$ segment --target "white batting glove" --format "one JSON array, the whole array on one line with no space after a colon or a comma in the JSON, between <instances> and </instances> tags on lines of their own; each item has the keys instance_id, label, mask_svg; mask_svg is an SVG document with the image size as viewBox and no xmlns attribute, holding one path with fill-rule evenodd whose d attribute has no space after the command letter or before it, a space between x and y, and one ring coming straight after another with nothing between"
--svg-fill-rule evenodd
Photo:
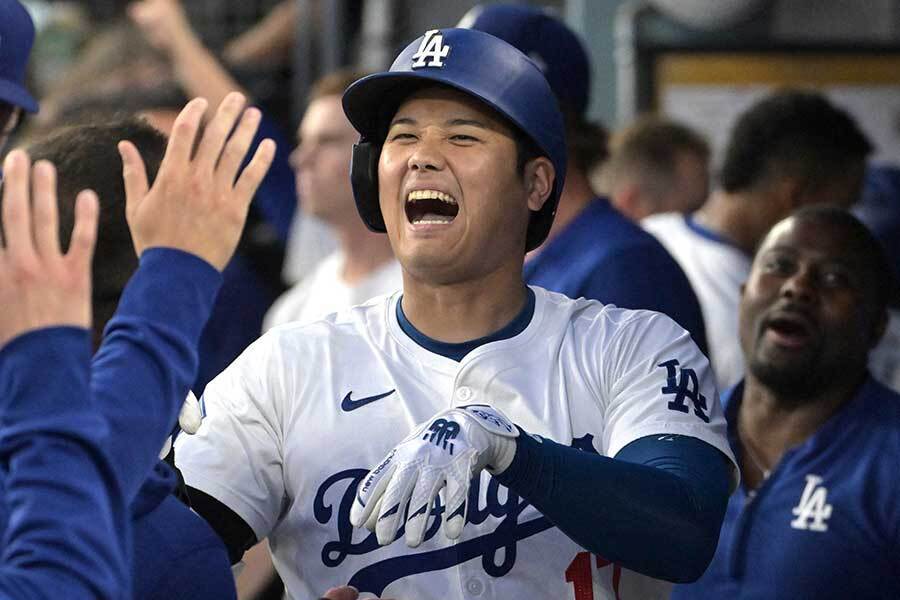
<instances>
[{"instance_id":1,"label":"white batting glove","mask_svg":"<svg viewBox=\"0 0 900 600\"><path fill-rule=\"evenodd\" d=\"M202 414L199 401L193 393L190 389L179 413L178 422L180 428L184 433L193 435L197 432L202 421ZM160 459L164 459L168 454L172 446L172 436L168 436L159 454Z\"/></svg>"},{"instance_id":2,"label":"white batting glove","mask_svg":"<svg viewBox=\"0 0 900 600\"><path fill-rule=\"evenodd\" d=\"M364 526L371 531L375 531L379 544L386 545L393 542L404 517L405 507L409 503L408 517L405 527L405 539L408 546L417 547L423 540L428 517L435 497L446 485L443 530L448 539L458 539L465 523L470 482L485 467L491 474L499 474L509 466L515 454L518 430L507 417L495 408L485 405L469 405L444 411L418 427L386 456L360 483L350 514L350 521L356 527Z\"/></svg>"}]
</instances>

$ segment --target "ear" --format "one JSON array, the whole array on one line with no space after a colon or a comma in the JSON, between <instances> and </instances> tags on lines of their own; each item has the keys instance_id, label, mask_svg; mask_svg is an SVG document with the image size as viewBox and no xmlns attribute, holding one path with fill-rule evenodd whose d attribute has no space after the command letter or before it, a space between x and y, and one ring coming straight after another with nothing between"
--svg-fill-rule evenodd
<instances>
[{"instance_id":1,"label":"ear","mask_svg":"<svg viewBox=\"0 0 900 600\"><path fill-rule=\"evenodd\" d=\"M610 201L618 211L632 220L638 221L646 215L641 200L641 195L638 185L629 182L625 182L611 193Z\"/></svg>"},{"instance_id":2,"label":"ear","mask_svg":"<svg viewBox=\"0 0 900 600\"><path fill-rule=\"evenodd\" d=\"M524 174L524 181L525 187L528 197L527 201L528 207L531 211L539 211L552 193L556 175L554 167L549 159L542 156L533 159L526 163Z\"/></svg>"}]
</instances>

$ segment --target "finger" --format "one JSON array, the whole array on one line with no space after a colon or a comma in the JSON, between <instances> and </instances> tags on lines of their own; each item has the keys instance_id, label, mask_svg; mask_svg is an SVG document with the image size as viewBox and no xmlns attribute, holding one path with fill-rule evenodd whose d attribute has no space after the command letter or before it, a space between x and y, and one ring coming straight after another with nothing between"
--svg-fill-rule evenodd
<instances>
[{"instance_id":1,"label":"finger","mask_svg":"<svg viewBox=\"0 0 900 600\"><path fill-rule=\"evenodd\" d=\"M122 174L126 197L126 213L130 215L147 194L149 190L148 178L144 162L136 146L131 141L122 141L117 145L122 161L123 169Z\"/></svg>"},{"instance_id":2,"label":"finger","mask_svg":"<svg viewBox=\"0 0 900 600\"><path fill-rule=\"evenodd\" d=\"M76 197L75 212L75 222L68 251L66 257L73 265L74 269L88 269L95 249L99 211L99 201L97 195L92 190L84 190Z\"/></svg>"},{"instance_id":3,"label":"finger","mask_svg":"<svg viewBox=\"0 0 900 600\"><path fill-rule=\"evenodd\" d=\"M42 160L35 163L33 170L32 185L34 237L38 254L45 258L59 257L60 253L57 196L56 197L56 170L52 163Z\"/></svg>"},{"instance_id":4,"label":"finger","mask_svg":"<svg viewBox=\"0 0 900 600\"><path fill-rule=\"evenodd\" d=\"M179 114L174 123L164 157L159 170L160 175L167 173L172 169L178 169L190 162L195 141L203 116L207 110L208 102L203 98L195 98L188 103Z\"/></svg>"},{"instance_id":5,"label":"finger","mask_svg":"<svg viewBox=\"0 0 900 600\"><path fill-rule=\"evenodd\" d=\"M275 156L276 146L274 141L267 139L261 142L253 158L243 171L235 184L235 190L239 201L249 203L264 178L270 167Z\"/></svg>"},{"instance_id":6,"label":"finger","mask_svg":"<svg viewBox=\"0 0 900 600\"><path fill-rule=\"evenodd\" d=\"M242 113L246 100L244 96L236 91L228 94L219 106L214 117L205 130L194 161L195 168L205 172L212 172L218 162L227 138L232 131L238 118Z\"/></svg>"},{"instance_id":7,"label":"finger","mask_svg":"<svg viewBox=\"0 0 900 600\"><path fill-rule=\"evenodd\" d=\"M398 530L404 521L406 509L410 496L418 478L418 466L408 464L398 467L393 475L387 488L384 493L377 522L375 526L376 537L380 545L388 545L396 539Z\"/></svg>"},{"instance_id":8,"label":"finger","mask_svg":"<svg viewBox=\"0 0 900 600\"><path fill-rule=\"evenodd\" d=\"M423 471L411 494L409 505L409 514L405 527L405 539L408 546L414 548L419 546L423 540L430 510L436 496L444 484L444 478L439 470L430 469Z\"/></svg>"},{"instance_id":9,"label":"finger","mask_svg":"<svg viewBox=\"0 0 900 600\"><path fill-rule=\"evenodd\" d=\"M355 527L360 527L367 521L381 497L394 471L395 465L394 458L397 450L392 450L385 458L360 481L350 514L350 522Z\"/></svg>"},{"instance_id":10,"label":"finger","mask_svg":"<svg viewBox=\"0 0 900 600\"><path fill-rule=\"evenodd\" d=\"M358 590L354 587L350 586L341 586L339 587L329 589L319 600L355 600L358 598L359 594Z\"/></svg>"},{"instance_id":11,"label":"finger","mask_svg":"<svg viewBox=\"0 0 900 600\"><path fill-rule=\"evenodd\" d=\"M445 496L446 500L443 527L444 535L449 539L454 540L460 537L465 523L471 477L467 470L466 474L458 473L453 474L447 478Z\"/></svg>"},{"instance_id":12,"label":"finger","mask_svg":"<svg viewBox=\"0 0 900 600\"><path fill-rule=\"evenodd\" d=\"M30 198L30 174L31 166L29 156L21 150L14 150L7 155L4 165L3 200L2 214L4 237L9 259L15 261L35 256L32 237Z\"/></svg>"},{"instance_id":13,"label":"finger","mask_svg":"<svg viewBox=\"0 0 900 600\"><path fill-rule=\"evenodd\" d=\"M229 188L234 185L238 171L246 156L256 134L261 118L260 110L251 107L245 110L236 129L227 142L216 170L216 176L226 184Z\"/></svg>"}]
</instances>

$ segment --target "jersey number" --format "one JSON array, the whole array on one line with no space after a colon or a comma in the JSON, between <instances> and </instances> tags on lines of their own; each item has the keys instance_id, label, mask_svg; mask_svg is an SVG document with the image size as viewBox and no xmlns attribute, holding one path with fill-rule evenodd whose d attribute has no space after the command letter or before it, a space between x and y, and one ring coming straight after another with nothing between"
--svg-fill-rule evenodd
<instances>
[{"instance_id":1,"label":"jersey number","mask_svg":"<svg viewBox=\"0 0 900 600\"><path fill-rule=\"evenodd\" d=\"M607 600L601 596L601 592L598 588L595 595L594 578L594 571L607 567L612 567L612 588L615 594L615 600L620 600L619 593L619 586L621 575L621 567L599 556L594 556L587 552L580 552L575 557L565 572L566 581L573 584L575 600ZM596 568L592 563L593 558Z\"/></svg>"}]
</instances>

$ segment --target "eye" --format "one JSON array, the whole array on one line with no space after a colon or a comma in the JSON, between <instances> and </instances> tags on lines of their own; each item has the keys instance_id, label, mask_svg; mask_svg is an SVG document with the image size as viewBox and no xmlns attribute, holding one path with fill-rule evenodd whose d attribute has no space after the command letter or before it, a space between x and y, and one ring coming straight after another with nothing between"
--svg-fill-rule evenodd
<instances>
[{"instance_id":1,"label":"eye","mask_svg":"<svg viewBox=\"0 0 900 600\"><path fill-rule=\"evenodd\" d=\"M407 132L398 132L392 134L388 136L388 142L394 142L413 141L417 138L414 134Z\"/></svg>"},{"instance_id":2,"label":"eye","mask_svg":"<svg viewBox=\"0 0 900 600\"><path fill-rule=\"evenodd\" d=\"M844 288L852 286L852 279L848 273L841 269L828 269L823 271L820 277L823 286L831 288Z\"/></svg>"},{"instance_id":3,"label":"eye","mask_svg":"<svg viewBox=\"0 0 900 600\"><path fill-rule=\"evenodd\" d=\"M466 144L471 144L480 141L479 138L466 134L461 134L457 133L450 136L450 140L455 143Z\"/></svg>"},{"instance_id":4,"label":"eye","mask_svg":"<svg viewBox=\"0 0 900 600\"><path fill-rule=\"evenodd\" d=\"M794 261L783 255L771 255L763 261L762 268L764 272L774 275L788 275L794 270Z\"/></svg>"}]
</instances>

